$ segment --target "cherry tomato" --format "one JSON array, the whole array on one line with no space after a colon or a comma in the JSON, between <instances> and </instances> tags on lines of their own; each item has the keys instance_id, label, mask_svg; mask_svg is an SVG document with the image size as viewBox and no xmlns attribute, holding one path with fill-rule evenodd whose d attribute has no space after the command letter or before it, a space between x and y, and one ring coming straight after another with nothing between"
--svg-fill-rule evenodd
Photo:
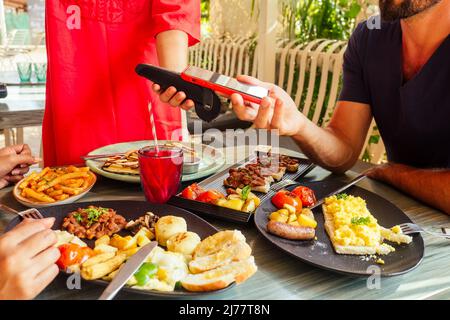
<instances>
[{"instance_id":1,"label":"cherry tomato","mask_svg":"<svg viewBox=\"0 0 450 320\"><path fill-rule=\"evenodd\" d=\"M59 268L64 270L68 267L73 265L82 263L90 257L94 255L93 250L88 247L82 247L79 245L71 243L67 243L62 245L58 247L61 255L56 264L60 267Z\"/></svg>"},{"instance_id":2,"label":"cherry tomato","mask_svg":"<svg viewBox=\"0 0 450 320\"><path fill-rule=\"evenodd\" d=\"M204 192L203 188L199 187L197 183L193 183L193 184L187 187L182 191L181 195L182 197L187 199L194 200L202 193Z\"/></svg>"},{"instance_id":3,"label":"cherry tomato","mask_svg":"<svg viewBox=\"0 0 450 320\"><path fill-rule=\"evenodd\" d=\"M302 202L300 198L295 194L286 190L283 190L279 191L273 196L271 200L274 205L279 209L283 208L285 204L288 204L292 206L296 209L296 212L301 212L302 208Z\"/></svg>"},{"instance_id":4,"label":"cherry tomato","mask_svg":"<svg viewBox=\"0 0 450 320\"><path fill-rule=\"evenodd\" d=\"M309 207L315 204L316 202L316 198L314 192L314 191L307 187L303 186L299 186L292 190L292 193L296 194L301 200L304 207Z\"/></svg>"},{"instance_id":5,"label":"cherry tomato","mask_svg":"<svg viewBox=\"0 0 450 320\"><path fill-rule=\"evenodd\" d=\"M200 194L196 199L197 201L214 204L218 201L217 200L225 197L223 194L216 190L209 190Z\"/></svg>"}]
</instances>

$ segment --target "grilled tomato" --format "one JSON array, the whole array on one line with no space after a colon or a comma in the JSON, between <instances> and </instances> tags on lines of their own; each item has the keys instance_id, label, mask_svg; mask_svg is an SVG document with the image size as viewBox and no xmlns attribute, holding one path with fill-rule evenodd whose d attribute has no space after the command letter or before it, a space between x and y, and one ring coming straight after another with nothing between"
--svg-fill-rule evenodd
<instances>
[{"instance_id":1,"label":"grilled tomato","mask_svg":"<svg viewBox=\"0 0 450 320\"><path fill-rule=\"evenodd\" d=\"M271 200L274 205L279 209L283 208L285 204L287 204L295 208L296 212L301 212L302 208L302 202L298 195L292 192L285 190L280 190L273 196Z\"/></svg>"},{"instance_id":2,"label":"grilled tomato","mask_svg":"<svg viewBox=\"0 0 450 320\"><path fill-rule=\"evenodd\" d=\"M200 194L196 199L197 201L214 204L220 199L225 198L225 197L223 194L216 190L209 190Z\"/></svg>"},{"instance_id":3,"label":"grilled tomato","mask_svg":"<svg viewBox=\"0 0 450 320\"><path fill-rule=\"evenodd\" d=\"M94 255L94 251L88 247L81 247L81 245L70 243L60 245L58 248L60 252L60 257L56 263L60 269L65 270L69 267L73 265L80 264L87 260L89 258Z\"/></svg>"},{"instance_id":4,"label":"grilled tomato","mask_svg":"<svg viewBox=\"0 0 450 320\"><path fill-rule=\"evenodd\" d=\"M296 194L300 199L302 203L303 207L308 207L313 206L316 202L316 198L314 192L314 191L307 187L303 186L299 186L292 190L292 193Z\"/></svg>"},{"instance_id":5,"label":"grilled tomato","mask_svg":"<svg viewBox=\"0 0 450 320\"><path fill-rule=\"evenodd\" d=\"M182 197L188 199L192 200L196 200L198 196L204 192L203 188L199 187L197 183L194 183L184 189L181 194Z\"/></svg>"}]
</instances>

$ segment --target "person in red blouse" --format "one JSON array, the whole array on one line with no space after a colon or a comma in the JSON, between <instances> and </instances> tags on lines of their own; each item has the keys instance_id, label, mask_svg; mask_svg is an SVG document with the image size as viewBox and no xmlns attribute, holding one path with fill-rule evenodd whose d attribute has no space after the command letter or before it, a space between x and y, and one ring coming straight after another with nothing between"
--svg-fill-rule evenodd
<instances>
[{"instance_id":1,"label":"person in red blouse","mask_svg":"<svg viewBox=\"0 0 450 320\"><path fill-rule=\"evenodd\" d=\"M176 108L171 108L161 102L151 91L149 82L135 74L134 69L138 63L151 63L176 71L182 71L187 65L187 47L197 43L200 36L200 0L127 0L120 1L98 0L46 0L46 36L48 60L46 106L43 127L44 166L51 166L82 163L80 157L99 147L114 143L149 139L153 138L149 119L148 102L152 103L157 135L160 140L181 137L181 111Z\"/></svg>"}]
</instances>

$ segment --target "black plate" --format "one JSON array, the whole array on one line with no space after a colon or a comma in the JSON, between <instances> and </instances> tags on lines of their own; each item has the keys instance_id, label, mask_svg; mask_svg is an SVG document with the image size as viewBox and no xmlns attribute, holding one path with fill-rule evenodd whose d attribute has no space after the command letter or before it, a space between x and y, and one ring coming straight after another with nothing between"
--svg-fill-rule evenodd
<instances>
[{"instance_id":1,"label":"black plate","mask_svg":"<svg viewBox=\"0 0 450 320\"><path fill-rule=\"evenodd\" d=\"M373 270L368 270L369 267L375 265L380 267L381 276L391 276L403 274L414 269L422 261L424 254L424 245L422 237L418 234L413 236L413 240L410 244L394 245L396 251L380 257L385 261L385 265L379 265L372 258L368 261L363 260L362 256L336 254L330 240L324 228L324 219L321 207L315 209L314 214L318 224L316 231L317 240L307 241L296 241L284 239L268 233L266 228L269 214L277 210L268 199L257 210L255 216L255 224L264 237L281 249L305 262L320 268L341 273L359 276L365 276L373 274ZM382 197L355 185L344 192L365 199L369 210L382 226L391 227L398 224L412 222L399 208ZM300 184L312 188L318 199L334 191L345 183L338 181L321 181L317 182L307 182ZM292 190L296 185L286 189Z\"/></svg>"},{"instance_id":2,"label":"black plate","mask_svg":"<svg viewBox=\"0 0 450 320\"><path fill-rule=\"evenodd\" d=\"M125 217L127 221L136 219L141 216L146 212L150 211L159 216L172 215L178 216L184 218L187 223L188 230L196 233L203 239L219 231L216 228L201 218L185 210L168 205L159 205L141 201L98 201L96 202L83 202L45 208L38 210L46 217L55 217L56 219L53 229L58 230L61 226L64 218L69 213L80 208L84 208L90 205L105 207L114 209L119 214ZM131 292L161 297L177 297L190 296L204 294L218 293L228 289L233 285L228 287L220 290L209 292L190 292L183 289L177 289L172 292L164 292L153 290L140 290L127 287L122 289ZM10 230L21 221L18 217L12 220L6 228L6 231ZM89 281L106 286L109 282L99 280ZM94 247L94 240L89 240L83 239L90 247ZM129 234L126 230L119 233L125 236Z\"/></svg>"},{"instance_id":3,"label":"black plate","mask_svg":"<svg viewBox=\"0 0 450 320\"><path fill-rule=\"evenodd\" d=\"M168 203L175 205L175 206L187 209L203 215L230 221L242 223L248 223L253 214L222 207L211 204L183 198L178 194L170 199ZM229 176L229 169L243 166L251 162L256 159L258 152L239 162L234 165L229 167L198 183L198 185L206 190L215 189L226 195L226 189L223 184L223 181ZM290 157L299 161L299 167L296 173L286 173L280 181L288 179L295 180L311 171L315 166L309 159L303 158ZM271 190L267 193L254 192L261 200L261 202L271 198L275 192Z\"/></svg>"}]
</instances>

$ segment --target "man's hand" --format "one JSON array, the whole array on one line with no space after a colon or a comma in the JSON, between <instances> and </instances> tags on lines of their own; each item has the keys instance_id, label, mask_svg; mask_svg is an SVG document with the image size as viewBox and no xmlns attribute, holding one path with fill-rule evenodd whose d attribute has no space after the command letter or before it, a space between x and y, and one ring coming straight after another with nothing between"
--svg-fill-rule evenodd
<instances>
[{"instance_id":1,"label":"man's hand","mask_svg":"<svg viewBox=\"0 0 450 320\"><path fill-rule=\"evenodd\" d=\"M393 186L417 199L422 201L447 213L450 214L450 169L420 169L405 165L393 163L388 163L370 169L364 173L370 178L387 183Z\"/></svg>"},{"instance_id":2,"label":"man's hand","mask_svg":"<svg viewBox=\"0 0 450 320\"><path fill-rule=\"evenodd\" d=\"M39 159L34 158L28 145L24 144L25 145L17 145L0 149L0 189L7 186L11 183L13 184L21 180L25 174L29 171L29 166L33 164L38 163Z\"/></svg>"},{"instance_id":3,"label":"man's hand","mask_svg":"<svg viewBox=\"0 0 450 320\"><path fill-rule=\"evenodd\" d=\"M231 94L231 101L234 112L240 120L253 122L255 127L259 129L277 130L280 135L293 136L301 133L301 131L306 122L306 118L298 109L291 97L282 89L275 85L259 81L258 79L248 76L241 75L237 77L238 81L252 85L263 87L269 90L269 96L262 99L261 105L244 101L242 96L237 93Z\"/></svg>"},{"instance_id":4,"label":"man's hand","mask_svg":"<svg viewBox=\"0 0 450 320\"><path fill-rule=\"evenodd\" d=\"M59 258L60 254L58 249L52 246L57 242L56 236L50 227L54 224L54 218L32 220L26 219L12 230L6 233L0 237L0 299L31 299L35 297L52 282L59 272L56 262Z\"/></svg>"}]
</instances>

